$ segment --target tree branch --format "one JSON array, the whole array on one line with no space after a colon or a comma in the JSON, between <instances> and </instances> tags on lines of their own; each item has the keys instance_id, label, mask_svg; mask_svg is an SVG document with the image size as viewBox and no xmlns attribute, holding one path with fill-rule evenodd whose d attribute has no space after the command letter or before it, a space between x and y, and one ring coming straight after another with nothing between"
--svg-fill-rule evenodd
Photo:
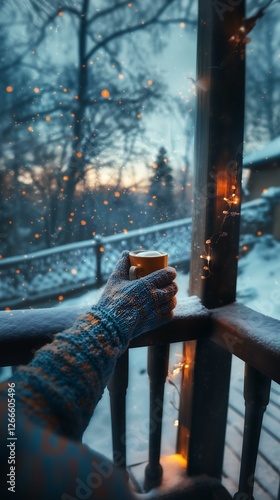
<instances>
[{"instance_id":1,"label":"tree branch","mask_svg":"<svg viewBox=\"0 0 280 500\"><path fill-rule=\"evenodd\" d=\"M118 4L98 12L91 17L88 21L88 24L90 24L94 22L101 17L103 17L114 12L119 9L125 7L127 7L128 2L127 0ZM134 0L134 3L137 3L137 0Z\"/></svg>"},{"instance_id":2,"label":"tree branch","mask_svg":"<svg viewBox=\"0 0 280 500\"><path fill-rule=\"evenodd\" d=\"M151 19L147 21L143 24L139 24L122 29L113 33L102 40L96 46L91 49L86 57L86 60L89 60L93 55L96 52L102 47L103 47L110 42L115 39L125 35L133 32L142 30L153 24L158 21L158 19L175 0L168 0L165 5L163 5Z\"/></svg>"}]
</instances>

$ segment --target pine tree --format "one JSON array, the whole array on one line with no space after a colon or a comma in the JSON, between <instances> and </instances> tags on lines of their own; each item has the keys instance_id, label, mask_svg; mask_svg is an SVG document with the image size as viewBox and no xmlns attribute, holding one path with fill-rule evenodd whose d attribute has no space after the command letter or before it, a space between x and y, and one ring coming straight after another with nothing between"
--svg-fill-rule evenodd
<instances>
[{"instance_id":1,"label":"pine tree","mask_svg":"<svg viewBox=\"0 0 280 500\"><path fill-rule=\"evenodd\" d=\"M153 172L150 178L149 205L152 211L152 220L154 224L162 223L173 219L174 215L174 199L173 186L174 182L173 180L172 169L168 162L167 152L164 147L161 147L157 156L156 162L152 166Z\"/></svg>"}]
</instances>

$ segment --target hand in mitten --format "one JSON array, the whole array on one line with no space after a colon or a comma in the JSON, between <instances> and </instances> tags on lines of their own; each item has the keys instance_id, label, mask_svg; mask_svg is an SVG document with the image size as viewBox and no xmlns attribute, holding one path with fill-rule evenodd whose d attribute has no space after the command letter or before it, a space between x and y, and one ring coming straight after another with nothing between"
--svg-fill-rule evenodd
<instances>
[{"instance_id":1,"label":"hand in mitten","mask_svg":"<svg viewBox=\"0 0 280 500\"><path fill-rule=\"evenodd\" d=\"M177 304L175 295L178 289L174 280L176 276L176 272L174 268L168 267L152 273L142 278L133 281L129 281L129 251L124 251L122 255L107 283L104 291L98 303L93 309L95 315L107 313L110 317L116 321L124 338L128 340L140 334L166 323L172 319L173 315L173 310Z\"/></svg>"}]
</instances>

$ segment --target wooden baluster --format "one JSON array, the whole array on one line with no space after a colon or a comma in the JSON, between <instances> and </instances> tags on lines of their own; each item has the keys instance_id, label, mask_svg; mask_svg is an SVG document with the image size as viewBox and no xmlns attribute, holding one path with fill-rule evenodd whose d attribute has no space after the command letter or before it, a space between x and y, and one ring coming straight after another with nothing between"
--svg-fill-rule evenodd
<instances>
[{"instance_id":1,"label":"wooden baluster","mask_svg":"<svg viewBox=\"0 0 280 500\"><path fill-rule=\"evenodd\" d=\"M271 380L254 368L246 364L245 367L244 388L245 410L245 416L243 442L241 465L239 484L239 489L234 498L237 500L253 500L254 477L258 451L260 436L262 425L263 415L269 402L270 392Z\"/></svg>"},{"instance_id":2,"label":"wooden baluster","mask_svg":"<svg viewBox=\"0 0 280 500\"><path fill-rule=\"evenodd\" d=\"M168 371L169 349L169 344L166 345L152 346L148 348L148 373L150 380L150 426L149 449L149 462L145 470L145 482L144 486L146 490L150 489L157 486L161 483L162 475L162 467L160 463L160 452L161 440L164 386Z\"/></svg>"},{"instance_id":3,"label":"wooden baluster","mask_svg":"<svg viewBox=\"0 0 280 500\"><path fill-rule=\"evenodd\" d=\"M94 246L96 257L96 285L100 287L103 283L102 268L102 259L104 250L102 236L98 235L96 235L94 239Z\"/></svg>"},{"instance_id":4,"label":"wooden baluster","mask_svg":"<svg viewBox=\"0 0 280 500\"><path fill-rule=\"evenodd\" d=\"M109 382L108 386L110 397L111 419L113 450L113 457L115 465L119 466L125 469L126 467L126 395L128 383L128 349L119 359L117 362L114 373Z\"/></svg>"}]
</instances>

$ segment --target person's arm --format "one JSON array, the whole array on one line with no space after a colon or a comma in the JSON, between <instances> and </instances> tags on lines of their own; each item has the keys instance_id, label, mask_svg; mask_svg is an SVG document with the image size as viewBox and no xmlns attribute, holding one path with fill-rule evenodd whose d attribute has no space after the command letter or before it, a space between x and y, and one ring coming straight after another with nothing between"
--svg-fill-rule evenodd
<instances>
[{"instance_id":1,"label":"person's arm","mask_svg":"<svg viewBox=\"0 0 280 500\"><path fill-rule=\"evenodd\" d=\"M167 268L132 282L128 280L129 261L128 252L124 252L108 282L98 304L78 318L71 328L55 336L55 340L38 350L32 362L25 366L19 367L10 381L16 383L16 401L20 409L30 421L69 438L80 439L114 369L116 361L128 346L130 339L150 329L158 327L171 319L176 302L175 295L178 288L173 281L176 275L174 268Z\"/></svg>"}]
</instances>

